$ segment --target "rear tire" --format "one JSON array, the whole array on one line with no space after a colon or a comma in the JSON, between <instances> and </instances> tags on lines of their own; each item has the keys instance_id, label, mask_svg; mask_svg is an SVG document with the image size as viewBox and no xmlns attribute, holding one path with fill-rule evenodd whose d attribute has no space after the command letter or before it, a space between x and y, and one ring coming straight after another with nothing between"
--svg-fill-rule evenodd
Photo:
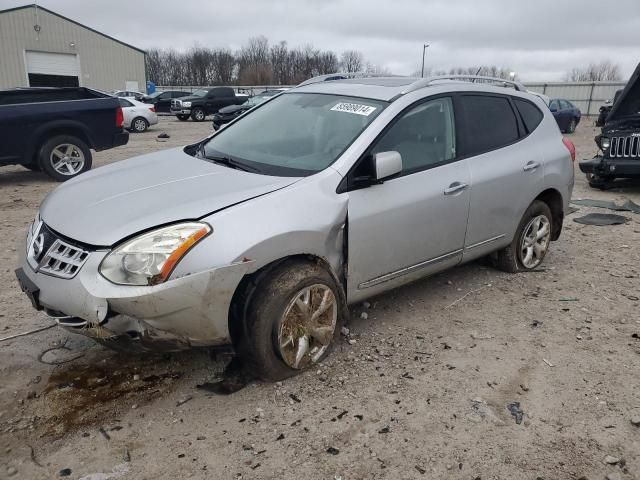
<instances>
[{"instance_id":1,"label":"rear tire","mask_svg":"<svg viewBox=\"0 0 640 480\"><path fill-rule=\"evenodd\" d=\"M137 133L142 133L146 131L148 129L149 125L148 121L145 118L141 117L137 117L132 120L131 125L131 130Z\"/></svg>"},{"instance_id":2,"label":"rear tire","mask_svg":"<svg viewBox=\"0 0 640 480\"><path fill-rule=\"evenodd\" d=\"M192 120L197 122L201 122L205 120L206 116L206 115L205 111L201 108L196 108L192 111L191 116Z\"/></svg>"},{"instance_id":3,"label":"rear tire","mask_svg":"<svg viewBox=\"0 0 640 480\"><path fill-rule=\"evenodd\" d=\"M566 130L566 133L571 134L575 132L577 126L577 122L575 118L572 118L569 123Z\"/></svg>"},{"instance_id":4,"label":"rear tire","mask_svg":"<svg viewBox=\"0 0 640 480\"><path fill-rule=\"evenodd\" d=\"M282 380L314 366L325 358L340 335L341 327L346 316L346 303L341 290L330 273L313 261L287 260L266 273L247 289L247 293L239 301L245 304L238 307L244 311L243 328L237 341L239 354L248 373L266 381ZM314 321L313 312L317 313Z\"/></svg>"},{"instance_id":5,"label":"rear tire","mask_svg":"<svg viewBox=\"0 0 640 480\"><path fill-rule=\"evenodd\" d=\"M85 142L77 137L70 135L60 135L47 140L40 149L39 160L39 164L42 170L56 181L61 182L68 180L86 171L90 170L92 163L92 157L90 149Z\"/></svg>"},{"instance_id":6,"label":"rear tire","mask_svg":"<svg viewBox=\"0 0 640 480\"><path fill-rule=\"evenodd\" d=\"M181 121L187 121L189 119L189 115L180 114L175 116Z\"/></svg>"},{"instance_id":7,"label":"rear tire","mask_svg":"<svg viewBox=\"0 0 640 480\"><path fill-rule=\"evenodd\" d=\"M547 204L539 200L535 200L527 209L521 220L513 240L510 245L497 252L496 267L501 270L511 273L534 270L541 264L548 250L551 238L553 219L551 211ZM542 234L544 230L546 224L546 233Z\"/></svg>"}]
</instances>

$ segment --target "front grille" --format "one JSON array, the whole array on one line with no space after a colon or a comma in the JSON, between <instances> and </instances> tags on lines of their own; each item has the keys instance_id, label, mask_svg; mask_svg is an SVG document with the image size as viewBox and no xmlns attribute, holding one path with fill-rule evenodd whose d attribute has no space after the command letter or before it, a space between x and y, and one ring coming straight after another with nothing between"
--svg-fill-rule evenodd
<instances>
[{"instance_id":1,"label":"front grille","mask_svg":"<svg viewBox=\"0 0 640 480\"><path fill-rule=\"evenodd\" d=\"M63 239L43 223L41 222L37 229L31 238L31 242L29 243L27 257L28 261L35 271L60 278L69 279L74 277L79 271L86 261L89 255L88 251Z\"/></svg>"},{"instance_id":2,"label":"front grille","mask_svg":"<svg viewBox=\"0 0 640 480\"><path fill-rule=\"evenodd\" d=\"M609 158L640 158L640 136L622 136L620 137L614 137L610 138Z\"/></svg>"},{"instance_id":3,"label":"front grille","mask_svg":"<svg viewBox=\"0 0 640 480\"><path fill-rule=\"evenodd\" d=\"M181 109L182 107L182 102L179 100L172 100L171 103L171 107L175 109Z\"/></svg>"}]
</instances>

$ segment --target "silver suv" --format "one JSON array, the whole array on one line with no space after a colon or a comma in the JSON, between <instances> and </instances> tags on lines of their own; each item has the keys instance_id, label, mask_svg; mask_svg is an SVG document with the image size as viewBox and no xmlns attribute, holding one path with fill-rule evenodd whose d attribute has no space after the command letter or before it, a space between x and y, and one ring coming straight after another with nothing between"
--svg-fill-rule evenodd
<instances>
[{"instance_id":1,"label":"silver suv","mask_svg":"<svg viewBox=\"0 0 640 480\"><path fill-rule=\"evenodd\" d=\"M482 78L363 78L337 79L315 78L262 104L197 144L142 156L90 171L60 186L47 197L27 235L23 264L16 272L21 285L35 307L58 319L60 325L116 349L181 349L198 346L232 346L255 375L270 380L285 378L320 361L328 352L349 312L347 306L417 279L490 254L499 268L511 272L533 270L543 261L551 240L558 239L573 186L572 144L562 138L552 114L540 98L525 91L518 83Z\"/></svg>"}]
</instances>

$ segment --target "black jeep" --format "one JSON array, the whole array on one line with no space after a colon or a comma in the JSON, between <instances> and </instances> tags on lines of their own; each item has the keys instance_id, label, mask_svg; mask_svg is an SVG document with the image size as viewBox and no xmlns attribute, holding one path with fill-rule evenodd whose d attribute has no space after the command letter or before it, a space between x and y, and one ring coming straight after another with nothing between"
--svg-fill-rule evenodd
<instances>
[{"instance_id":1,"label":"black jeep","mask_svg":"<svg viewBox=\"0 0 640 480\"><path fill-rule=\"evenodd\" d=\"M595 141L602 153L597 155L592 159L580 162L579 166L582 172L586 173L589 185L595 188L605 188L608 182L618 178L629 178L640 177L640 64L639 64L625 87L615 100L601 130L601 134L595 137Z\"/></svg>"}]
</instances>

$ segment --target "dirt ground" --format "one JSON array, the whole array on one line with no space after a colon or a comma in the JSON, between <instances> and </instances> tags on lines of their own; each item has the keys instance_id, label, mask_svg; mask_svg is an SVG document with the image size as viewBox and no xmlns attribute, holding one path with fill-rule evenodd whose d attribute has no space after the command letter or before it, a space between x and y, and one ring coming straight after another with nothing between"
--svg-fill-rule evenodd
<instances>
[{"instance_id":1,"label":"dirt ground","mask_svg":"<svg viewBox=\"0 0 640 480\"><path fill-rule=\"evenodd\" d=\"M212 479L548 479L640 479L640 428L630 421L640 415L640 280L640 215L623 212L631 220L625 225L602 227L578 225L572 218L601 210L582 207L565 220L563 235L552 247L543 267L536 273L509 275L474 262L386 294L352 310L350 331L323 365L279 384L252 383L232 395L217 395L196 387L219 376L224 364L203 351L168 355L122 356L58 328L0 343L0 478L48 479L60 476L84 480L181 478ZM52 320L35 311L18 287L13 272L23 230L31 222L41 199L57 185L42 175L17 167L0 168L0 260L4 267L0 271L0 338L50 324ZM194 141L209 132L210 123L181 122L167 116L145 134L132 135L127 146L95 154L95 166ZM578 171L574 197L640 202L640 183L627 183L606 192L591 190ZM571 137L577 146L579 160L595 154L593 121L586 120ZM155 137L165 131L172 137L162 142Z\"/></svg>"}]
</instances>

